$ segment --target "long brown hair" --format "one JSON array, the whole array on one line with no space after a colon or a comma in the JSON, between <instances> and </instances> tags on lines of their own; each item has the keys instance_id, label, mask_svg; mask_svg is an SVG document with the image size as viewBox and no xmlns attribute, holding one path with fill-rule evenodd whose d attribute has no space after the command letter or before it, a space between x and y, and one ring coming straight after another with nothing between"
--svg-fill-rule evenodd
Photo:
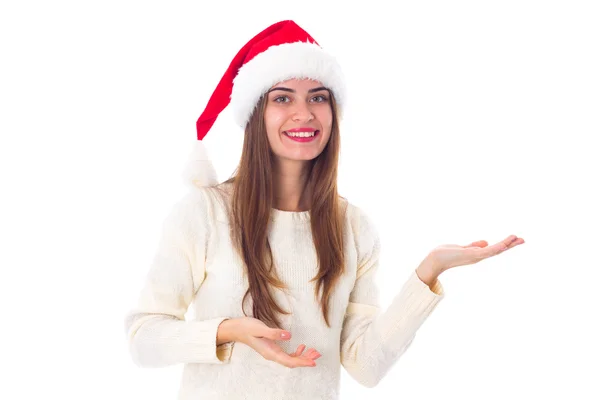
<instances>
[{"instance_id":1,"label":"long brown hair","mask_svg":"<svg viewBox=\"0 0 600 400\"><path fill-rule=\"evenodd\" d=\"M271 295L270 287L285 288L285 284L280 281L273 266L273 259L268 238L268 226L274 201L273 174L273 154L268 141L264 119L264 113L268 98L265 94L258 102L246 127L241 159L233 175L222 184L232 183L229 217L232 243L246 266L249 286L242 301L250 294L253 300L253 317L259 319L269 326L281 328L279 319L274 313L290 314L278 305ZM336 283L344 271L343 227L345 198L339 195L337 189L337 174L340 149L340 137L337 106L332 92L330 94L330 104L333 116L330 138L320 155L311 161L310 171L305 190L310 190L310 218L312 235L318 259L319 273L310 281L315 283L315 299L321 291L321 306L324 319L329 328L329 299Z\"/></svg>"}]
</instances>

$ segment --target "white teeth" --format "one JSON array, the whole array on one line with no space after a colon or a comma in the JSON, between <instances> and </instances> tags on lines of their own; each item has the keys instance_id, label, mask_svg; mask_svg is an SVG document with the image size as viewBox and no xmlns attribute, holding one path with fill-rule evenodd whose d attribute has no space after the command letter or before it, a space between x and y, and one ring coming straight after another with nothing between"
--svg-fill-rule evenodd
<instances>
[{"instance_id":1,"label":"white teeth","mask_svg":"<svg viewBox=\"0 0 600 400\"><path fill-rule=\"evenodd\" d=\"M312 131L314 132L285 132L288 136L297 137L313 137L316 131Z\"/></svg>"}]
</instances>

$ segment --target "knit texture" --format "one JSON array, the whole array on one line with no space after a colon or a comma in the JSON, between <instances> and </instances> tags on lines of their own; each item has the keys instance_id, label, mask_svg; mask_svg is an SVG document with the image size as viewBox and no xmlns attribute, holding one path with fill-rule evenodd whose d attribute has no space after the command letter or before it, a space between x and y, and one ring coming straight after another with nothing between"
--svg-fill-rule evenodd
<instances>
[{"instance_id":1,"label":"knit texture","mask_svg":"<svg viewBox=\"0 0 600 400\"><path fill-rule=\"evenodd\" d=\"M349 203L345 223L345 242L346 272L338 282L330 300L330 328L326 325L311 280L317 273L317 257L312 238L309 212L291 212L272 209L268 235L278 276L288 287L288 291L274 290L275 301L292 314L279 316L283 327L292 333L292 340L276 342L288 353L293 352L301 342L319 351L322 356L316 360L317 367L289 368L265 359L247 345L237 341L216 345L217 326L225 319L243 317L242 299L248 287L245 267L233 248L229 235L230 227L224 205L227 200L210 188L192 188L172 209L164 221L160 242L135 308L130 309L125 318L125 329L133 362L140 367L161 367L184 364L178 399L212 399L251 400L338 399L341 365L354 380L367 387L373 387L380 381L411 344L417 331L445 295L439 279L431 289L412 271L389 306L382 311L375 279L379 264L380 240L374 224L360 208ZM252 300L248 297L243 306L247 316L252 316ZM191 307L192 318L186 320L185 315Z\"/></svg>"}]
</instances>

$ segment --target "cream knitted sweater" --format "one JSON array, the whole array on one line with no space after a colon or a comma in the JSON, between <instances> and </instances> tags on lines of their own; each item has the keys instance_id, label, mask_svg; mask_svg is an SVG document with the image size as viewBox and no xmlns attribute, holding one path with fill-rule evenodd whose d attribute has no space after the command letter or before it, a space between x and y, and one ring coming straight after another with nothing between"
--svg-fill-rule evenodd
<instances>
[{"instance_id":1,"label":"cream knitted sweater","mask_svg":"<svg viewBox=\"0 0 600 400\"><path fill-rule=\"evenodd\" d=\"M309 212L291 212L272 209L268 237L279 277L289 288L288 292L274 291L275 301L292 314L280 316L282 328L292 332L292 340L277 342L288 353L303 343L318 350L322 356L316 360L317 367L288 368L263 358L247 345L237 342L216 345L217 328L224 319L243 317L241 303L248 286L243 264L232 248L226 211L219 195L210 188L194 188L177 203L164 221L161 240L136 305L125 317L125 329L133 362L140 367L161 367L184 363L178 399L284 400L303 399L339 399L340 366L360 384L371 388L380 381L410 345L417 331L444 296L444 289L439 281L431 288L421 281L413 270L387 309L380 310L378 289L374 281L378 266L380 245L377 231L368 216L358 207L348 203L345 239L346 273L338 284L330 302L330 327L326 326L311 280L317 272L317 259L311 233ZM252 301L249 297L243 307L247 315L252 316ZM185 320L189 307L193 318Z\"/></svg>"}]
</instances>

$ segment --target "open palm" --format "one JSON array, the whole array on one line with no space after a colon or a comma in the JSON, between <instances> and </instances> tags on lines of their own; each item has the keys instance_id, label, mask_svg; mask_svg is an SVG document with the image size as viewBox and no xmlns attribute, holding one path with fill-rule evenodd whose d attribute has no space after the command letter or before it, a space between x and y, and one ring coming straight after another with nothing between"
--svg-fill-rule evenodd
<instances>
[{"instance_id":1,"label":"open palm","mask_svg":"<svg viewBox=\"0 0 600 400\"><path fill-rule=\"evenodd\" d=\"M442 271L458 266L472 264L501 253L504 251L519 245L525 243L524 239L520 238L515 235L510 235L505 239L489 247L487 241L483 240L476 241L464 246L451 244L447 244L436 247L431 253L433 258Z\"/></svg>"},{"instance_id":2,"label":"open palm","mask_svg":"<svg viewBox=\"0 0 600 400\"><path fill-rule=\"evenodd\" d=\"M311 348L306 352L303 350L307 347L303 344L299 345L295 352L287 353L273 340L265 337L252 337L250 341L249 345L262 356L267 360L274 361L291 368L303 366L314 366L317 364L313 361L322 356L315 349Z\"/></svg>"}]
</instances>

